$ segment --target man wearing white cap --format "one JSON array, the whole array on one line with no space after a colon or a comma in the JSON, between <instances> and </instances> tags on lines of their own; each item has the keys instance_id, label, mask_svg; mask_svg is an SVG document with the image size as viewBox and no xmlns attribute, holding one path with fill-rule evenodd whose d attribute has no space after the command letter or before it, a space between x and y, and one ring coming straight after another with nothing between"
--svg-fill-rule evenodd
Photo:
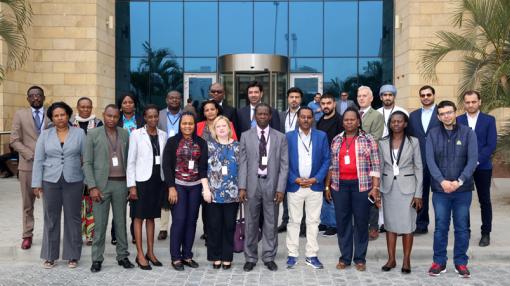
<instances>
[{"instance_id":1,"label":"man wearing white cap","mask_svg":"<svg viewBox=\"0 0 510 286\"><path fill-rule=\"evenodd\" d=\"M380 99L383 104L384 105L380 108L376 110L381 113L384 117L384 126L383 137L388 136L388 121L391 114L396 111L401 111L405 113L405 114L409 116L408 111L401 107L395 105L395 99L397 95L396 87L390 84L386 84L381 87L379 93Z\"/></svg>"}]
</instances>

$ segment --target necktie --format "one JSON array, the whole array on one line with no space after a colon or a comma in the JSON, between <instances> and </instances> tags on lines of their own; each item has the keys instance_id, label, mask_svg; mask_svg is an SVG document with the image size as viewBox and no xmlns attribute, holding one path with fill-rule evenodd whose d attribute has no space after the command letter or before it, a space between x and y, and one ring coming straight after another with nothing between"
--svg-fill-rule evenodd
<instances>
[{"instance_id":1,"label":"necktie","mask_svg":"<svg viewBox=\"0 0 510 286\"><path fill-rule=\"evenodd\" d=\"M259 144L259 169L263 170L266 169L267 166L262 164L262 157L263 157L267 156L266 147L267 144L266 139L264 135L264 130L262 130L261 133Z\"/></svg>"},{"instance_id":2,"label":"necktie","mask_svg":"<svg viewBox=\"0 0 510 286\"><path fill-rule=\"evenodd\" d=\"M41 121L39 115L39 110L35 110L34 113L34 118L35 128L37 133L40 133Z\"/></svg>"},{"instance_id":3,"label":"necktie","mask_svg":"<svg viewBox=\"0 0 510 286\"><path fill-rule=\"evenodd\" d=\"M360 117L363 118L364 112L365 111L360 111Z\"/></svg>"}]
</instances>

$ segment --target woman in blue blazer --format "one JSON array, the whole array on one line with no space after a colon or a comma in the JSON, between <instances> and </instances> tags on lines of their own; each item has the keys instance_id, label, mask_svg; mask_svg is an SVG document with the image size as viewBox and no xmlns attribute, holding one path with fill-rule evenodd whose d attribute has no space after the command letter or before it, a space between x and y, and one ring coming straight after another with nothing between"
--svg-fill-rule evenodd
<instances>
[{"instance_id":1,"label":"woman in blue blazer","mask_svg":"<svg viewBox=\"0 0 510 286\"><path fill-rule=\"evenodd\" d=\"M32 187L37 198L43 197L44 226L43 231L43 239L41 251L41 258L45 260L43 264L43 268L52 268L59 257L61 214L63 208L64 214L64 237L62 258L68 261L68 265L71 269L76 267L81 255L82 242L81 231L81 201L84 177L81 166L81 160L85 145L85 134L83 130L69 125L69 119L72 114L72 109L65 102L55 102L47 109L47 116L53 123L53 127L43 131L37 142L35 152L32 176Z\"/></svg>"}]
</instances>

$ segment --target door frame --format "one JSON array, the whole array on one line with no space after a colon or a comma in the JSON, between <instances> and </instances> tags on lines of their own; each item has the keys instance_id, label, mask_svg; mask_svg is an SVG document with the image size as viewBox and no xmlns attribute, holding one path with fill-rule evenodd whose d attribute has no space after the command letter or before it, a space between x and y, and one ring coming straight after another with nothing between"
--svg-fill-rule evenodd
<instances>
[{"instance_id":1,"label":"door frame","mask_svg":"<svg viewBox=\"0 0 510 286\"><path fill-rule=\"evenodd\" d=\"M318 79L318 88L317 92L321 93L322 95L323 91L323 74L321 73L291 73L290 76L290 80L289 85L290 87L294 87L295 85L295 79L298 78L314 78Z\"/></svg>"},{"instance_id":2,"label":"door frame","mask_svg":"<svg viewBox=\"0 0 510 286\"><path fill-rule=\"evenodd\" d=\"M184 75L183 90L183 106L185 106L189 97L189 84L190 78L209 78L212 80L212 84L217 82L217 74L215 73L185 73Z\"/></svg>"}]
</instances>

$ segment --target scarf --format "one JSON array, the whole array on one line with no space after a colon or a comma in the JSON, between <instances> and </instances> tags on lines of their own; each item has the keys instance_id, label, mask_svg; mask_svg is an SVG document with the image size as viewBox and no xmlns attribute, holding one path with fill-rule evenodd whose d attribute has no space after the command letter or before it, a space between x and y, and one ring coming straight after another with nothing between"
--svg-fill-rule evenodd
<instances>
[{"instance_id":1,"label":"scarf","mask_svg":"<svg viewBox=\"0 0 510 286\"><path fill-rule=\"evenodd\" d=\"M75 119L73 123L73 126L78 127L80 122L88 122L87 130L91 129L96 127L96 120L95 122L96 116L93 114L87 118L83 118L78 115L75 116Z\"/></svg>"}]
</instances>

